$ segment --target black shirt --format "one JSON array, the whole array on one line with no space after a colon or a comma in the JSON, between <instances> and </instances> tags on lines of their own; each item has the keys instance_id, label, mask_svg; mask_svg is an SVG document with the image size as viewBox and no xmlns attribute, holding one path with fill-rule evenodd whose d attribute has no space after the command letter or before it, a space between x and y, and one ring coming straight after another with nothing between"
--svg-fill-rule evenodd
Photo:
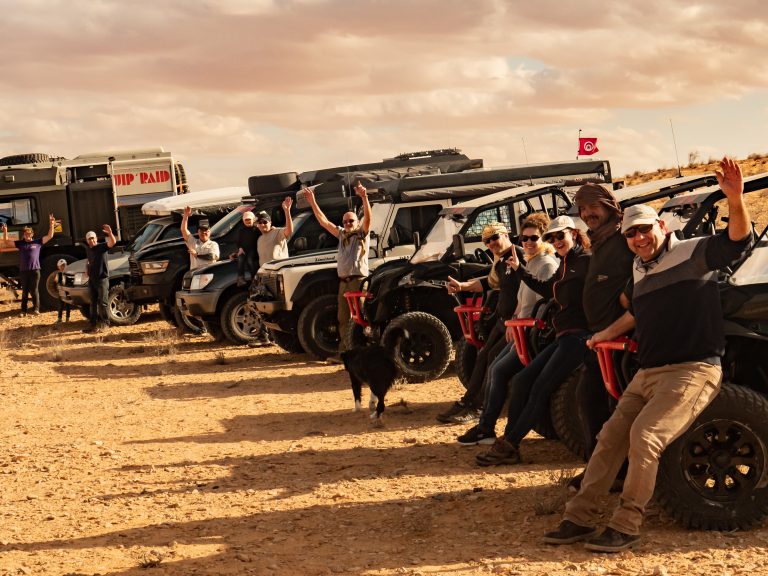
<instances>
[{"instance_id":1,"label":"black shirt","mask_svg":"<svg viewBox=\"0 0 768 576\"><path fill-rule=\"evenodd\" d=\"M105 256L109 249L108 245L105 243L99 243L92 247L86 245L87 267L88 277L91 278L101 279L106 278L109 276L107 264Z\"/></svg>"},{"instance_id":2,"label":"black shirt","mask_svg":"<svg viewBox=\"0 0 768 576\"><path fill-rule=\"evenodd\" d=\"M617 228L615 233L597 248L593 249L584 283L583 306L589 329L594 332L602 330L611 324L623 314L625 310L620 303L620 296L632 275L634 254L629 250L626 240Z\"/></svg>"},{"instance_id":3,"label":"black shirt","mask_svg":"<svg viewBox=\"0 0 768 576\"><path fill-rule=\"evenodd\" d=\"M253 255L257 254L257 241L260 234L258 230L255 226L249 227L243 225L238 232L237 241L237 247L242 248L245 253L249 255Z\"/></svg>"}]
</instances>

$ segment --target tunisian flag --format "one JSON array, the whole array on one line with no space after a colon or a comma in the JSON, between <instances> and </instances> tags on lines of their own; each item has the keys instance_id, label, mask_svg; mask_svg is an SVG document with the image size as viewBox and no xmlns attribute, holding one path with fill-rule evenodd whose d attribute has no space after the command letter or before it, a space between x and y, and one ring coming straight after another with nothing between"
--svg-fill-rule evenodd
<instances>
[{"instance_id":1,"label":"tunisian flag","mask_svg":"<svg viewBox=\"0 0 768 576\"><path fill-rule=\"evenodd\" d=\"M579 137L579 148L578 155L591 155L599 151L596 144L597 138L593 138Z\"/></svg>"}]
</instances>

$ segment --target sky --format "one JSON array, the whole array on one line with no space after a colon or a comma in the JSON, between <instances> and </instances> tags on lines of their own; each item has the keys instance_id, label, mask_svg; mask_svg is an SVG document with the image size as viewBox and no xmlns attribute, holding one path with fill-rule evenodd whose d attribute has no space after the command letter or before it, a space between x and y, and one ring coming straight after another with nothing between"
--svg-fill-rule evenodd
<instances>
[{"instance_id":1,"label":"sky","mask_svg":"<svg viewBox=\"0 0 768 576\"><path fill-rule=\"evenodd\" d=\"M579 135L598 138L596 157L609 160L615 176L729 155L739 158L768 151L768 4L762 0L705 1L631 0L616 2L553 0L0 0L0 53L4 54L0 78L0 155L44 153L70 158L88 152L162 146L185 164L191 190L246 184L249 176L377 161L403 152L454 147L492 167L576 158Z\"/></svg>"}]
</instances>

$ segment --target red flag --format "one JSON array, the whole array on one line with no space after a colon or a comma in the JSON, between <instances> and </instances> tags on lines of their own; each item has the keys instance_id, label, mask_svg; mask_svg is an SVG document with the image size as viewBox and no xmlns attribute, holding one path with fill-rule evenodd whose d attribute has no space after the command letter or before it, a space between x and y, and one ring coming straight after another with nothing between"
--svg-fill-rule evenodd
<instances>
[{"instance_id":1,"label":"red flag","mask_svg":"<svg viewBox=\"0 0 768 576\"><path fill-rule=\"evenodd\" d=\"M599 151L596 144L598 138L589 138L579 137L579 148L578 155L591 155Z\"/></svg>"}]
</instances>

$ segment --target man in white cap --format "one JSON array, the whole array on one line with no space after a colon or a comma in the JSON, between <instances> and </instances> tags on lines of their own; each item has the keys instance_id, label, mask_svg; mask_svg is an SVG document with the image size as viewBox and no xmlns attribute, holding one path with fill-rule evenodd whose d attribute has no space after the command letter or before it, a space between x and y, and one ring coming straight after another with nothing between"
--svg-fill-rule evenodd
<instances>
[{"instance_id":1,"label":"man in white cap","mask_svg":"<svg viewBox=\"0 0 768 576\"><path fill-rule=\"evenodd\" d=\"M743 200L743 182L740 167L732 160L724 158L716 175L729 206L729 222L725 234L681 240L669 233L653 208L645 205L632 206L625 211L621 229L630 249L635 255L633 276L625 292L631 304L629 314L634 315L640 368L621 397L615 411L599 433L597 445L589 461L579 493L567 503L563 519L557 530L545 534L544 541L551 544L567 544L586 540L585 548L593 551L616 552L636 546L646 504L653 495L660 456L664 449L685 431L718 393L722 374L720 359L724 352L725 343L716 271L737 261L752 239L750 218ZM595 536L599 500L608 490L627 456L629 465L619 504L601 535ZM613 339L625 330L628 319L621 317L606 329L593 335L591 343Z\"/></svg>"},{"instance_id":2,"label":"man in white cap","mask_svg":"<svg viewBox=\"0 0 768 576\"><path fill-rule=\"evenodd\" d=\"M237 239L237 250L234 256L237 260L238 269L237 286L242 287L246 285L245 273L248 272L252 280L256 271L257 245L259 232L255 225L256 218L253 212L247 211L243 213L242 220L243 225L238 232ZM260 212L260 217L269 219L267 212Z\"/></svg>"},{"instance_id":3,"label":"man in white cap","mask_svg":"<svg viewBox=\"0 0 768 576\"><path fill-rule=\"evenodd\" d=\"M106 237L106 243L99 243L95 231L88 231L85 235L87 264L85 270L88 281L90 300L90 327L82 331L88 333L100 332L109 327L109 318L107 313L109 286L109 273L106 256L107 252L115 245L116 239L109 224L103 224L102 229Z\"/></svg>"}]
</instances>

